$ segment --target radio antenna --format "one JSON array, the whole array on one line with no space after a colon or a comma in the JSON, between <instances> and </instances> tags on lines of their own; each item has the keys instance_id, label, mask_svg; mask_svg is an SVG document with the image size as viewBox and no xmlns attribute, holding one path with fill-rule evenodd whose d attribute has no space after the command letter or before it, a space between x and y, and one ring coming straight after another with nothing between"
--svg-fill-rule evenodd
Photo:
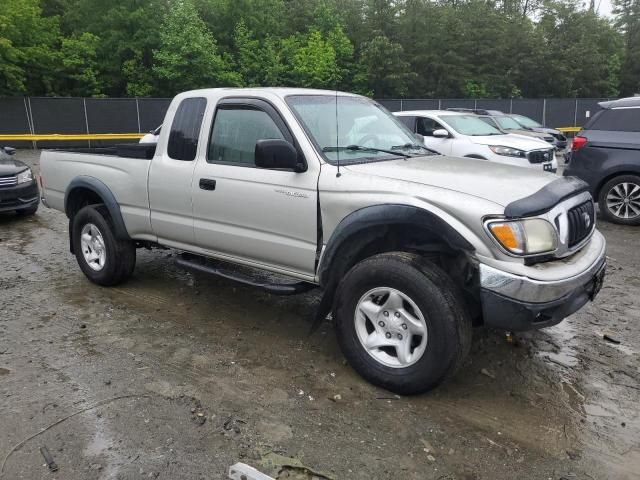
<instances>
[{"instance_id":1,"label":"radio antenna","mask_svg":"<svg viewBox=\"0 0 640 480\"><path fill-rule=\"evenodd\" d=\"M335 93L335 106L336 140L336 154L337 172L336 177L341 177L340 166L340 156L339 135L339 131L338 108L338 91L336 88Z\"/></svg>"}]
</instances>

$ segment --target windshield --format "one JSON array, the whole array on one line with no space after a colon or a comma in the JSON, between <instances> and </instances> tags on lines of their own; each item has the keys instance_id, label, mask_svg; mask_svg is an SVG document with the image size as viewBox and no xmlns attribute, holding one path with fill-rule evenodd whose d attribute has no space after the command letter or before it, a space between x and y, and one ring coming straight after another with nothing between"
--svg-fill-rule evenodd
<instances>
[{"instance_id":1,"label":"windshield","mask_svg":"<svg viewBox=\"0 0 640 480\"><path fill-rule=\"evenodd\" d=\"M506 116L492 116L501 128L506 130L521 129L521 125L517 121L510 117Z\"/></svg>"},{"instance_id":2,"label":"windshield","mask_svg":"<svg viewBox=\"0 0 640 480\"><path fill-rule=\"evenodd\" d=\"M531 128L537 128L541 127L541 124L528 117L519 115L513 115L512 118L513 118L520 124L526 127Z\"/></svg>"},{"instance_id":3,"label":"windshield","mask_svg":"<svg viewBox=\"0 0 640 480\"><path fill-rule=\"evenodd\" d=\"M476 115L449 115L445 116L440 116L439 119L447 123L457 132L464 135L475 136L498 135L503 134L498 129L486 123Z\"/></svg>"},{"instance_id":4,"label":"windshield","mask_svg":"<svg viewBox=\"0 0 640 480\"><path fill-rule=\"evenodd\" d=\"M370 160L390 159L415 155L427 155L431 154L426 148L418 144L418 140L405 126L383 107L368 99L359 97L325 95L292 95L285 99L328 162L335 164L338 159L343 163L363 162Z\"/></svg>"}]
</instances>

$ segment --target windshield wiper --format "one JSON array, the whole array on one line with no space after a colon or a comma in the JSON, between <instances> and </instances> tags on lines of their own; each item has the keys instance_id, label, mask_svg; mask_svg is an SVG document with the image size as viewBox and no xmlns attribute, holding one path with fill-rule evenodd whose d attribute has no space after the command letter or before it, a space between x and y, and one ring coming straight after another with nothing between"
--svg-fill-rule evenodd
<instances>
[{"instance_id":1,"label":"windshield wiper","mask_svg":"<svg viewBox=\"0 0 640 480\"><path fill-rule=\"evenodd\" d=\"M419 144L407 143L403 145L393 146L392 145L391 150L396 150L401 149L399 150L414 149L421 149L425 150L434 154L438 154L439 155L440 153L434 150Z\"/></svg>"},{"instance_id":2,"label":"windshield wiper","mask_svg":"<svg viewBox=\"0 0 640 480\"><path fill-rule=\"evenodd\" d=\"M412 155L394 150L382 149L357 145L347 145L349 146L329 147L325 147L321 150L324 152L349 151L358 151L387 153L392 155L401 156L409 159Z\"/></svg>"}]
</instances>

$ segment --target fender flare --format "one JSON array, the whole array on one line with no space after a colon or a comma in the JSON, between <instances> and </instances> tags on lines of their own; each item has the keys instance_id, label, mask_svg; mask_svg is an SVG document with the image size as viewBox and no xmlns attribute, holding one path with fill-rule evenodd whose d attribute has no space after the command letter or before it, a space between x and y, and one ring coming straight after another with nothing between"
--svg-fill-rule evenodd
<instances>
[{"instance_id":1,"label":"fender flare","mask_svg":"<svg viewBox=\"0 0 640 480\"><path fill-rule=\"evenodd\" d=\"M337 226L330 237L322 257L318 270L318 276L321 286L326 287L331 280L331 274L332 268L343 252L343 248L356 234L374 226L388 226L404 224L418 224L434 232L454 249L474 252L474 247L456 230L440 217L432 212L418 207L400 204L381 204L362 208L353 212L345 217Z\"/></svg>"},{"instance_id":2,"label":"fender flare","mask_svg":"<svg viewBox=\"0 0 640 480\"><path fill-rule=\"evenodd\" d=\"M94 177L82 175L77 177L72 180L65 191L64 204L65 213L71 219L69 209L69 199L73 191L77 188L87 189L93 192L101 198L111 217L116 237L121 240L130 240L121 212L120 207L114 195L106 184Z\"/></svg>"}]
</instances>

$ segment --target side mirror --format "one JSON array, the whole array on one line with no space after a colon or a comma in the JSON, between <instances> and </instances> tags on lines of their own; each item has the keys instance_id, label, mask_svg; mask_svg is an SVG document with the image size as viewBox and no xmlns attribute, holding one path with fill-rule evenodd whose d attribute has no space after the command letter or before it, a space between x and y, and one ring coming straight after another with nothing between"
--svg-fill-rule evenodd
<instances>
[{"instance_id":1,"label":"side mirror","mask_svg":"<svg viewBox=\"0 0 640 480\"><path fill-rule=\"evenodd\" d=\"M278 139L261 139L256 142L255 151L255 163L258 167L270 169L281 169L292 170L296 172L301 172L306 170L306 166L298 158L298 153L294 146L286 140Z\"/></svg>"},{"instance_id":2,"label":"side mirror","mask_svg":"<svg viewBox=\"0 0 640 480\"><path fill-rule=\"evenodd\" d=\"M415 133L414 135L416 139L420 142L421 145L424 145L424 141L425 139L423 135L418 133Z\"/></svg>"},{"instance_id":3,"label":"side mirror","mask_svg":"<svg viewBox=\"0 0 640 480\"><path fill-rule=\"evenodd\" d=\"M14 155L16 150L14 148L10 147L2 147L3 151L8 155Z\"/></svg>"},{"instance_id":4,"label":"side mirror","mask_svg":"<svg viewBox=\"0 0 640 480\"><path fill-rule=\"evenodd\" d=\"M435 129L432 134L434 137L441 138L447 138L450 136L447 130L443 129Z\"/></svg>"}]
</instances>

